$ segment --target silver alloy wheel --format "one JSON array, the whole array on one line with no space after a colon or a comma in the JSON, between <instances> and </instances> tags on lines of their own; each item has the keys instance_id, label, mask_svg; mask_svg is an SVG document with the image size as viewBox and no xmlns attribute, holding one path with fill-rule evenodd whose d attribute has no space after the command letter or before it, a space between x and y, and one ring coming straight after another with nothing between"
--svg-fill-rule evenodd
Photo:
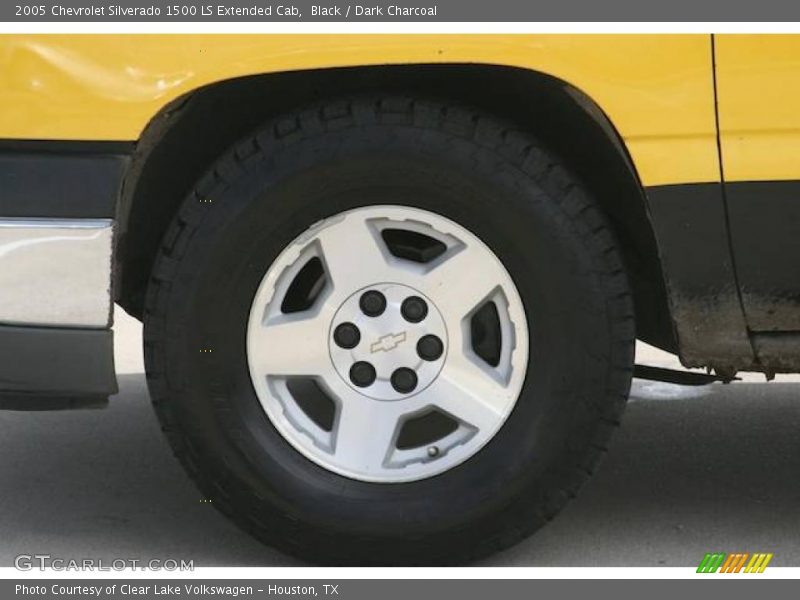
<instances>
[{"instance_id":1,"label":"silver alloy wheel","mask_svg":"<svg viewBox=\"0 0 800 600\"><path fill-rule=\"evenodd\" d=\"M528 328L521 298L508 272L493 252L471 232L445 217L421 209L397 206L374 206L346 211L317 223L295 239L268 268L251 306L247 335L247 354L250 373L258 399L273 425L298 452L327 470L361 481L392 483L418 480L442 473L470 458L492 439L512 412L524 382L528 361Z\"/></svg>"}]
</instances>

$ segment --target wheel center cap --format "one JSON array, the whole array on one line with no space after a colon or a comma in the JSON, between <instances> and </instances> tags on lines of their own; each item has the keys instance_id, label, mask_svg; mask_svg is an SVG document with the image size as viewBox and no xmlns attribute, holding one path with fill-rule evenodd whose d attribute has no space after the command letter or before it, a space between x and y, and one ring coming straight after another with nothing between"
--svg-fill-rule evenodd
<instances>
[{"instance_id":1,"label":"wheel center cap","mask_svg":"<svg viewBox=\"0 0 800 600\"><path fill-rule=\"evenodd\" d=\"M358 291L345 300L337 311L331 324L329 339L330 356L336 371L347 384L360 393L376 400L399 400L416 394L428 387L441 371L447 352L447 332L443 318L433 302L418 290L401 284L381 283Z\"/></svg>"}]
</instances>

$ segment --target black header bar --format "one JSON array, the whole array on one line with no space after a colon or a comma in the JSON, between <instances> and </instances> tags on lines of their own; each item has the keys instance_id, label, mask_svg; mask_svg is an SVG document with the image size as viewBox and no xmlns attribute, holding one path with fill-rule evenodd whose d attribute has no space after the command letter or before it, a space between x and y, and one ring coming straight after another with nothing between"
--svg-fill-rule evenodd
<instances>
[{"instance_id":1,"label":"black header bar","mask_svg":"<svg viewBox=\"0 0 800 600\"><path fill-rule=\"evenodd\" d=\"M13 0L0 3L0 22L63 22L348 22L629 22L783 22L800 21L800 3L793 0L646 0L455 0L378 0L359 2L343 0L109 0Z\"/></svg>"}]
</instances>

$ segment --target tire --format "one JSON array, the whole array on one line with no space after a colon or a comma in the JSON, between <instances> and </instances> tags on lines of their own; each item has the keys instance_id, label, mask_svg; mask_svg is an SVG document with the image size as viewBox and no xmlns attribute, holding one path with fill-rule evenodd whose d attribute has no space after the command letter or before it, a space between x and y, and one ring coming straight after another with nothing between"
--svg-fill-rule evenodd
<instances>
[{"instance_id":1,"label":"tire","mask_svg":"<svg viewBox=\"0 0 800 600\"><path fill-rule=\"evenodd\" d=\"M517 543L550 520L596 469L626 403L632 375L635 336L632 299L618 246L605 218L587 189L535 139L480 111L400 97L369 97L327 102L274 119L222 156L186 199L165 237L148 286L144 324L146 371L155 409L177 457L212 504L257 539L295 556L323 564L455 564L477 559ZM391 483L344 475L303 454L266 413L254 386L248 359L250 313L266 272L312 224L353 210L404 207L444 217L483 242L505 268L525 310L526 345L514 352L528 357L511 410L496 432L467 458L440 472Z\"/></svg>"}]
</instances>

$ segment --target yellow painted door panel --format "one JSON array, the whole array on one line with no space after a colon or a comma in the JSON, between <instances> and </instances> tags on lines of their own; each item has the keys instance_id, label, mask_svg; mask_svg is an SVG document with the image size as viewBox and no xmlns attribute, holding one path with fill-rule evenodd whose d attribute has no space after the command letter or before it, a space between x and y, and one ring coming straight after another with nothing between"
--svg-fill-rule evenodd
<instances>
[{"instance_id":1,"label":"yellow painted door panel","mask_svg":"<svg viewBox=\"0 0 800 600\"><path fill-rule=\"evenodd\" d=\"M800 183L800 102L800 35L724 35L715 37L715 49L720 140L730 238L740 295L748 326L761 360L767 364L786 353L785 338L773 337L775 332L800 332L800 277ZM778 369L786 369L788 363L777 361Z\"/></svg>"},{"instance_id":2,"label":"yellow painted door panel","mask_svg":"<svg viewBox=\"0 0 800 600\"><path fill-rule=\"evenodd\" d=\"M731 181L800 180L800 60L800 35L717 35L715 39L720 134L725 180Z\"/></svg>"},{"instance_id":3,"label":"yellow painted door panel","mask_svg":"<svg viewBox=\"0 0 800 600\"><path fill-rule=\"evenodd\" d=\"M386 64L435 63L478 63L510 66L540 71L565 80L593 99L605 112L621 134L645 185L717 181L719 174L716 146L710 35L236 35L66 35L0 35L0 138L92 140L136 140L150 119L171 100L203 85L246 75L317 68Z\"/></svg>"}]
</instances>

